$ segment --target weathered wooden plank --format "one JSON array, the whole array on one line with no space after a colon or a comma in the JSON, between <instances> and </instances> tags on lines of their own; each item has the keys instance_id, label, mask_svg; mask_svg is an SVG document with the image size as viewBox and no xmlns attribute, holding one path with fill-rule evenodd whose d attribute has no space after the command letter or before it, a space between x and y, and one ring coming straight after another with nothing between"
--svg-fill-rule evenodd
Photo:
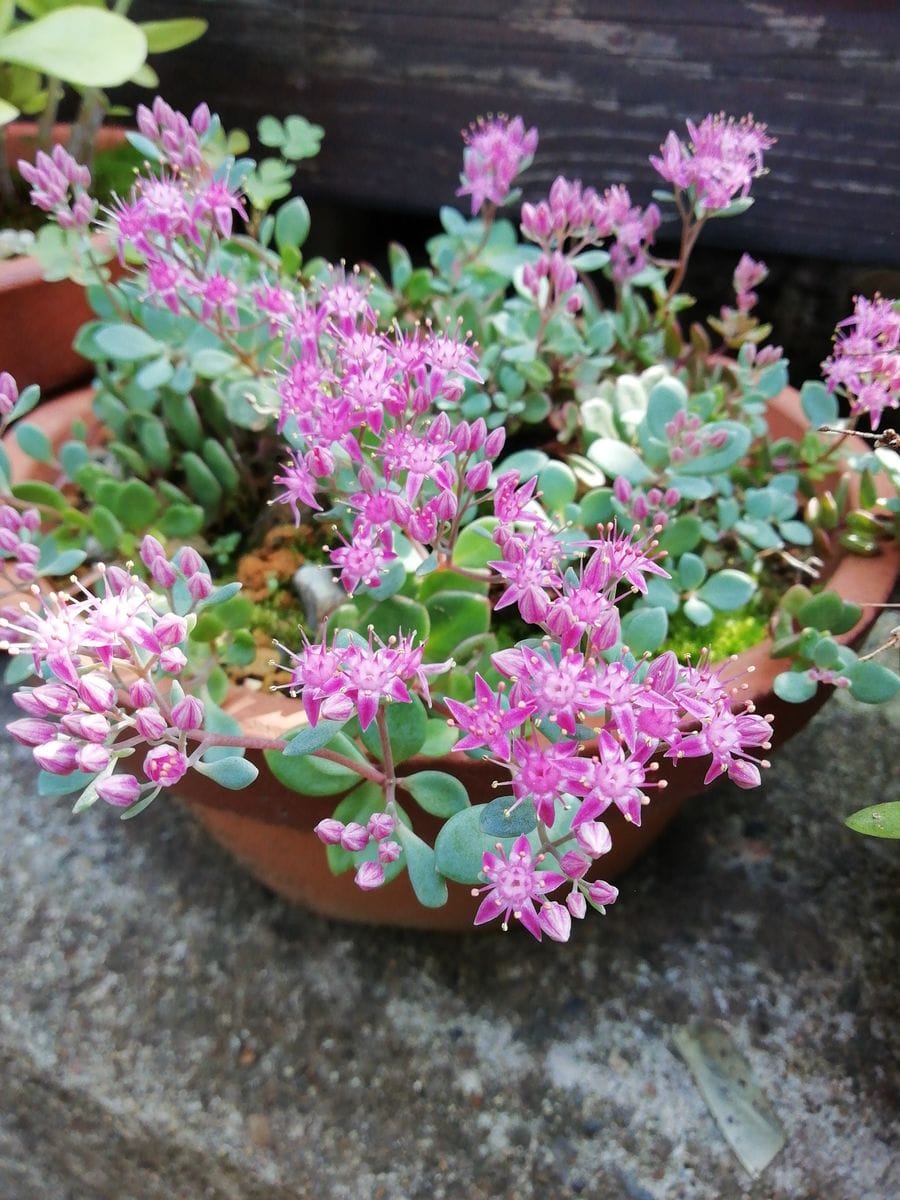
<instances>
[{"instance_id":1,"label":"weathered wooden plank","mask_svg":"<svg viewBox=\"0 0 900 1200\"><path fill-rule=\"evenodd\" d=\"M719 222L706 240L768 251L807 253L853 262L900 263L896 226L900 173L897 150L900 113L900 7L895 3L734 1L678 0L667 4L602 0L525 0L488 6L476 0L306 0L297 4L270 0L192 0L180 12L208 16L212 28L203 42L157 63L165 95L184 106L204 97L231 123L250 127L262 112L300 112L324 125L328 135L320 158L305 175L304 188L309 196L419 212L453 200L460 160L458 130L481 112L518 112L541 128L542 140L526 191L538 195L560 171L599 186L625 181L643 203L655 181L647 160L669 128L713 110L755 113L780 140L768 158L773 172L756 186L757 205L738 222ZM141 17L171 15L171 0L141 0Z\"/></svg>"}]
</instances>

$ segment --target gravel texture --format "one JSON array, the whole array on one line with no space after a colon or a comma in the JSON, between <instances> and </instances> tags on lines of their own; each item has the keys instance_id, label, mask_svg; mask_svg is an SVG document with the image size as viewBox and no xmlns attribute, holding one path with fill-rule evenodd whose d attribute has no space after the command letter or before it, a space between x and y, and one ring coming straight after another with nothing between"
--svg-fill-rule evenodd
<instances>
[{"instance_id":1,"label":"gravel texture","mask_svg":"<svg viewBox=\"0 0 900 1200\"><path fill-rule=\"evenodd\" d=\"M898 886L900 846L852 835L840 820L859 806L898 795L898 712L848 707L840 696L780 754L757 794L724 787L693 804L654 851L628 875L609 917L584 922L567 948L499 934L434 936L337 925L290 908L252 882L168 800L124 824L108 809L72 818L65 802L37 798L28 751L3 741L0 756L6 816L0 861L0 1200L528 1200L532 1197L643 1200L889 1200L900 1193L895 1134L898 1111ZM723 1141L671 1039L692 1016L722 1022L787 1131L787 1146L758 1179L746 1175Z\"/></svg>"}]
</instances>

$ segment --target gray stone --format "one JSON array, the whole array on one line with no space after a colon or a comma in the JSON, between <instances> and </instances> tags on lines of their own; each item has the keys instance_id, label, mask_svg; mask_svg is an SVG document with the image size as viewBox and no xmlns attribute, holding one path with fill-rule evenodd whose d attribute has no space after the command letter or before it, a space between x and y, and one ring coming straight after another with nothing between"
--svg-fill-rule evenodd
<instances>
[{"instance_id":1,"label":"gray stone","mask_svg":"<svg viewBox=\"0 0 900 1200\"><path fill-rule=\"evenodd\" d=\"M887 1200L900 1193L893 1133L898 1113L897 926L898 845L852 835L841 818L863 804L897 796L898 712L849 707L838 698L780 754L758 793L724 787L693 803L655 850L627 876L609 917L583 923L570 946L535 945L524 935L435 936L338 925L289 907L249 880L171 801L161 801L132 823L101 807L74 819L64 802L37 797L28 751L2 743L5 821L0 868L0 1200L506 1200L622 1196L661 1200ZM672 1041L673 1031L694 1015L723 1023L787 1131L787 1145L757 1181L746 1175L722 1139Z\"/></svg>"}]
</instances>

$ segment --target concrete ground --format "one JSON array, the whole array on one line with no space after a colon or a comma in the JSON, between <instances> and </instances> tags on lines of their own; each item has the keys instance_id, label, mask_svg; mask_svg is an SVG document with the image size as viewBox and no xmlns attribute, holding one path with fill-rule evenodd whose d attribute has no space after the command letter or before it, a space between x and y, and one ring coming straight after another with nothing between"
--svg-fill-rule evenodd
<instances>
[{"instance_id":1,"label":"concrete ground","mask_svg":"<svg viewBox=\"0 0 900 1200\"><path fill-rule=\"evenodd\" d=\"M900 845L851 835L841 818L861 805L898 796L899 713L848 706L840 697L781 753L759 793L725 787L693 803L656 850L629 874L609 917L585 922L567 947L503 935L434 936L337 925L290 908L250 880L168 800L130 823L101 808L74 819L64 802L37 797L28 751L2 742L4 835L0 847L0 1200L558 1200L581 1196L599 1200L890 1200L898 1195L898 908ZM727 1147L673 1041L674 1033L693 1016L717 1020L744 1056L786 1131L786 1147L755 1180Z\"/></svg>"}]
</instances>

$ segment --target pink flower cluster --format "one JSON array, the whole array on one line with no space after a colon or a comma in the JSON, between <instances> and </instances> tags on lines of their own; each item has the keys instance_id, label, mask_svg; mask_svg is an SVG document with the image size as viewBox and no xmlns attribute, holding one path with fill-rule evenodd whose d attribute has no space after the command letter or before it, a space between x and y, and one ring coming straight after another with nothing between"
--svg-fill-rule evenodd
<instances>
[{"instance_id":1,"label":"pink flower cluster","mask_svg":"<svg viewBox=\"0 0 900 1200\"><path fill-rule=\"evenodd\" d=\"M183 114L173 109L160 97L156 97L149 108L141 103L136 109L136 121L140 133L154 144L163 162L175 171L194 171L202 166L203 158L200 141L209 129L211 118L210 110L205 103L197 106L189 119Z\"/></svg>"},{"instance_id":2,"label":"pink flower cluster","mask_svg":"<svg viewBox=\"0 0 900 1200\"><path fill-rule=\"evenodd\" d=\"M538 145L538 132L536 128L526 129L522 117L511 118L501 115L494 118L478 120L463 136L466 143L461 181L457 196L470 196L472 216L477 215L487 203L499 208L506 202L516 178L531 162Z\"/></svg>"},{"instance_id":3,"label":"pink flower cluster","mask_svg":"<svg viewBox=\"0 0 900 1200\"><path fill-rule=\"evenodd\" d=\"M38 150L34 164L20 159L17 165L22 178L31 185L30 199L35 206L45 212L51 213L61 228L86 230L96 213L96 203L89 194L91 174L88 168L78 163L62 145L57 144L50 154Z\"/></svg>"},{"instance_id":4,"label":"pink flower cluster","mask_svg":"<svg viewBox=\"0 0 900 1200\"><path fill-rule=\"evenodd\" d=\"M386 643L370 631L368 641L353 636L342 645L340 631L329 646L326 638L314 645L304 639L305 645L297 653L281 646L292 662L287 690L301 697L305 713L313 727L322 719L345 721L352 715L357 715L362 729L366 730L375 718L382 701L410 702L409 684L430 704L429 677L442 674L453 665L449 662L424 664L423 659L424 643L416 641L415 633L393 637Z\"/></svg>"},{"instance_id":5,"label":"pink flower cluster","mask_svg":"<svg viewBox=\"0 0 900 1200\"><path fill-rule=\"evenodd\" d=\"M613 483L613 495L626 512L631 520L645 529L664 529L682 499L678 489L670 487L664 490L654 487L647 490L634 486L623 476L618 476Z\"/></svg>"},{"instance_id":6,"label":"pink flower cluster","mask_svg":"<svg viewBox=\"0 0 900 1200\"><path fill-rule=\"evenodd\" d=\"M354 882L363 890L374 890L385 883L385 866L397 860L402 852L401 846L391 838L395 825L395 819L387 812L374 812L364 826L357 822L344 823L330 818L319 822L313 831L325 845L339 845L347 852L361 852L372 842L377 846L377 859L363 861L356 870Z\"/></svg>"},{"instance_id":7,"label":"pink flower cluster","mask_svg":"<svg viewBox=\"0 0 900 1200\"><path fill-rule=\"evenodd\" d=\"M768 268L764 262L755 260L748 254L744 253L738 263L733 276L733 285L736 297L737 311L743 314L749 314L758 302L758 296L753 289L763 282L768 276Z\"/></svg>"},{"instance_id":8,"label":"pink flower cluster","mask_svg":"<svg viewBox=\"0 0 900 1200\"><path fill-rule=\"evenodd\" d=\"M660 222L660 212L654 203L644 209L633 205L628 190L622 185L611 186L601 196L592 188L560 176L553 182L547 199L535 204L526 203L522 206L521 227L523 234L543 248L536 277L547 275L549 268L539 265L552 262L556 255L570 261L588 247L598 247L611 238L610 255L615 281L625 283L648 264L647 251L653 241ZM556 296L562 296L564 291L558 290ZM535 289L526 279L527 286Z\"/></svg>"},{"instance_id":9,"label":"pink flower cluster","mask_svg":"<svg viewBox=\"0 0 900 1200\"><path fill-rule=\"evenodd\" d=\"M896 302L876 295L871 300L861 296L856 297L853 314L838 324L833 353L821 366L830 390L841 389L849 398L853 414L868 414L874 429L878 429L885 409L900 407L900 308Z\"/></svg>"},{"instance_id":10,"label":"pink flower cluster","mask_svg":"<svg viewBox=\"0 0 900 1200\"><path fill-rule=\"evenodd\" d=\"M32 539L40 527L40 514L37 509L27 509L21 512L7 504L0 507L0 559L3 563L3 573L12 579L13 591L16 584L29 583L35 579L37 572L37 564L40 558L40 548Z\"/></svg>"},{"instance_id":11,"label":"pink flower cluster","mask_svg":"<svg viewBox=\"0 0 900 1200\"><path fill-rule=\"evenodd\" d=\"M722 447L727 441L727 431L720 429L711 432L703 430L700 416L681 409L675 415L664 427L669 449L670 462L676 466L692 458L696 458L705 453Z\"/></svg>"},{"instance_id":12,"label":"pink flower cluster","mask_svg":"<svg viewBox=\"0 0 900 1200\"><path fill-rule=\"evenodd\" d=\"M152 591L140 578L112 565L103 572L102 595L82 589L48 594L33 589L39 608L5 609L0 624L5 636L0 646L12 654L31 653L36 675L48 668L51 681L16 692L13 700L27 715L8 727L14 738L31 747L36 761L46 772L65 776L77 771L95 777L86 785L83 800L99 799L124 808L178 782L202 748L199 738L204 719L204 704L198 697L184 694L176 680L188 663L183 647L189 632L188 619L171 611L168 598ZM178 579L209 577L207 568L193 550L183 549L170 582L159 584L167 590ZM149 746L142 760L143 780L130 773L116 773L117 764L142 745ZM153 564L163 561L154 538L147 537L140 550L144 561ZM198 742L192 754L187 747L189 735Z\"/></svg>"},{"instance_id":13,"label":"pink flower cluster","mask_svg":"<svg viewBox=\"0 0 900 1200\"><path fill-rule=\"evenodd\" d=\"M689 143L682 142L674 131L670 131L660 149L660 156L652 156L650 161L659 174L679 190L691 191L694 203L706 214L718 212L728 207L735 198L748 196L754 178L764 173L764 153L774 145L776 139L768 136L765 125L755 122L750 114L739 120L720 114L709 114L697 126L691 121L686 122L690 139Z\"/></svg>"},{"instance_id":14,"label":"pink flower cluster","mask_svg":"<svg viewBox=\"0 0 900 1200\"><path fill-rule=\"evenodd\" d=\"M443 544L490 482L491 466L504 445L504 430L489 432L484 420L453 422L440 408L452 407L461 397L466 379L478 381L474 348L454 332L440 333L430 328L378 333L377 319L358 285L325 286L318 301L286 313L289 366L281 384L280 430L291 429L295 447L274 482L281 488L275 499L290 506L298 523L302 519L301 506L319 510L317 491L327 486L333 498L336 478L342 484L338 497L350 515L349 534L337 530L338 544L328 551L345 589L351 594L362 585L377 586L385 569L395 559L394 536L399 529L416 545L440 552ZM345 471L336 472L339 456Z\"/></svg>"}]
</instances>

